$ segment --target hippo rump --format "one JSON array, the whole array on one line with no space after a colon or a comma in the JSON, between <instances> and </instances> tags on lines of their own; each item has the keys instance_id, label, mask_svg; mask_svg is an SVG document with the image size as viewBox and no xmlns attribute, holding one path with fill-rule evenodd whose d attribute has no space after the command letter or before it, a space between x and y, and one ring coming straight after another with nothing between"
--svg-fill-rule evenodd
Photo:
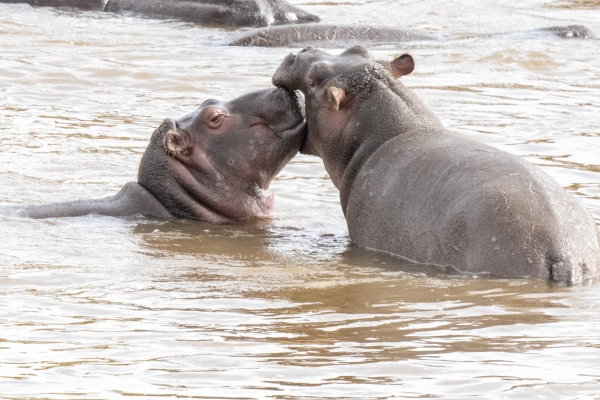
<instances>
[{"instance_id":1,"label":"hippo rump","mask_svg":"<svg viewBox=\"0 0 600 400\"><path fill-rule=\"evenodd\" d=\"M128 11L153 16L175 18L207 25L242 27L240 26L259 27L280 24L318 22L319 18L294 6L283 0L0 0L3 3L25 3L36 6L71 7L86 10L101 10L113 12Z\"/></svg>"},{"instance_id":2,"label":"hippo rump","mask_svg":"<svg viewBox=\"0 0 600 400\"><path fill-rule=\"evenodd\" d=\"M360 25L339 25L317 24L312 23L301 25L278 26L256 29L232 35L225 44L232 46L246 46L269 47L296 46L316 43L320 46L338 46L340 42L365 42L390 43L423 40L434 40L448 38L450 36L415 30L409 30L394 26ZM584 26L580 25L571 25L567 26L555 26L526 31L512 33L508 34L526 35L537 38L541 35L549 35L568 38L592 39L596 37L593 32Z\"/></svg>"},{"instance_id":3,"label":"hippo rump","mask_svg":"<svg viewBox=\"0 0 600 400\"><path fill-rule=\"evenodd\" d=\"M308 134L301 152L321 157L334 185L339 189L342 208L346 218L351 240L362 247L390 253L415 262L451 267L462 272L509 277L538 277L569 284L579 284L600 273L600 251L598 229L592 216L574 196L568 193L539 168L518 157L447 130L417 96L396 79L413 71L414 61L410 55L403 55L391 61L375 61L365 47L354 46L338 56L310 48L285 58L273 77L273 84L290 89L300 89L305 95Z\"/></svg>"},{"instance_id":4,"label":"hippo rump","mask_svg":"<svg viewBox=\"0 0 600 400\"><path fill-rule=\"evenodd\" d=\"M305 124L302 112L302 103L295 93L284 89L269 89L248 94L227 102L207 100L196 111L177 120L167 119L154 132L140 163L137 182L129 182L114 196L98 199L26 206L5 206L0 209L0 214L36 218L67 217L96 214L120 217L140 215L162 218L184 218L218 222L237 221L268 217L273 209L273 195L269 187L273 178L298 151L305 136Z\"/></svg>"}]
</instances>

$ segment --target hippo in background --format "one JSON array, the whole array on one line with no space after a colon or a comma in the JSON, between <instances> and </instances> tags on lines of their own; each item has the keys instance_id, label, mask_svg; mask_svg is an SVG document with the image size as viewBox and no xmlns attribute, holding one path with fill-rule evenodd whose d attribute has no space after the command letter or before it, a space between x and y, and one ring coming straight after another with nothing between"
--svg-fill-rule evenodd
<instances>
[{"instance_id":1,"label":"hippo in background","mask_svg":"<svg viewBox=\"0 0 600 400\"><path fill-rule=\"evenodd\" d=\"M177 120L167 119L154 131L140 163L137 182L129 182L115 195L107 198L25 206L0 206L0 214L34 218L70 217L94 214L121 217L140 215L162 218L187 218L219 223L269 217L273 208L273 195L269 187L271 181L300 148L305 135L302 100L293 92L280 88L259 91L247 94L230 101L206 100L196 111Z\"/></svg>"},{"instance_id":2,"label":"hippo in background","mask_svg":"<svg viewBox=\"0 0 600 400\"><path fill-rule=\"evenodd\" d=\"M156 0L108 0L104 11L129 11L149 15L174 18L195 22L206 25L239 27L244 26L262 27L272 25L317 22L321 19L317 16L302 10L290 4L284 0Z\"/></svg>"},{"instance_id":3,"label":"hippo in background","mask_svg":"<svg viewBox=\"0 0 600 400\"><path fill-rule=\"evenodd\" d=\"M310 24L291 26L278 26L256 29L235 34L227 40L227 45L234 46L276 47L289 46L305 46L309 44L317 44L322 47L331 46L338 46L340 42L361 42L390 43L423 40L431 40L448 39L453 37L436 33L404 29L396 26L319 24ZM567 39L573 38L584 39L596 39L595 34L585 26L579 25L569 25L567 26L554 26L519 32L482 35L482 37L506 35L528 35L533 38L545 35L549 35Z\"/></svg>"},{"instance_id":4,"label":"hippo in background","mask_svg":"<svg viewBox=\"0 0 600 400\"><path fill-rule=\"evenodd\" d=\"M301 152L321 157L334 185L338 188L351 240L359 246L392 254L420 263L451 267L461 272L508 277L538 277L566 284L578 284L600 274L600 239L596 223L589 212L576 197L567 192L539 168L516 156L449 131L412 91L397 79L414 70L414 59L408 53L389 61L376 61L363 46L354 46L337 56L311 48L286 56L273 77L273 84L293 90L301 90L305 95L308 134Z\"/></svg>"},{"instance_id":5,"label":"hippo in background","mask_svg":"<svg viewBox=\"0 0 600 400\"><path fill-rule=\"evenodd\" d=\"M105 5L107 0L0 0L0 3L24 3L28 4L32 6L43 7L62 7L77 8L82 10L91 11L99 11L104 10Z\"/></svg>"},{"instance_id":6,"label":"hippo in background","mask_svg":"<svg viewBox=\"0 0 600 400\"><path fill-rule=\"evenodd\" d=\"M240 27L244 26L253 27L262 27L271 25L316 22L320 20L317 16L302 10L290 4L284 0L107 0L0 0L3 3L25 3L36 6L69 7L90 10L113 12L128 11L151 16L174 18L206 25Z\"/></svg>"}]
</instances>

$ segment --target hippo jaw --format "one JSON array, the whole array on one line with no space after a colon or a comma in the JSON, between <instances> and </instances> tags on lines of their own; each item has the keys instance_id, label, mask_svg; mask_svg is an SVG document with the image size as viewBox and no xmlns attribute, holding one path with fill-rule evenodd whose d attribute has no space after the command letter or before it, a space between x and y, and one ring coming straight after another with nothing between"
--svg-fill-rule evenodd
<instances>
[{"instance_id":1,"label":"hippo jaw","mask_svg":"<svg viewBox=\"0 0 600 400\"><path fill-rule=\"evenodd\" d=\"M273 195L268 186L273 178L297 152L303 142L306 131L306 125L297 97L291 92L281 88L252 93L225 103L213 100L205 102L198 110L177 120L167 119L154 133L140 164L138 182L149 191L176 217L198 219L214 222L224 222L268 217L273 210Z\"/></svg>"}]
</instances>

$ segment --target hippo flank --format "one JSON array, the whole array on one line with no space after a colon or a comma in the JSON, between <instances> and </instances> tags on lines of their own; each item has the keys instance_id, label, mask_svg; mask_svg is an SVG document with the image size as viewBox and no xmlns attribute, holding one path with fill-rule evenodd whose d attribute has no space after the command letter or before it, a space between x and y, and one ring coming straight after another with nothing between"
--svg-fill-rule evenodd
<instances>
[{"instance_id":1,"label":"hippo flank","mask_svg":"<svg viewBox=\"0 0 600 400\"><path fill-rule=\"evenodd\" d=\"M152 16L174 18L206 25L240 27L263 27L271 25L316 22L321 20L316 16L290 4L284 0L107 0L0 0L3 3L25 3L35 6L70 7L86 10L92 10L114 12L127 11Z\"/></svg>"},{"instance_id":2,"label":"hippo flank","mask_svg":"<svg viewBox=\"0 0 600 400\"><path fill-rule=\"evenodd\" d=\"M598 229L589 211L572 195L568 193L540 169L519 157L448 131L415 94L397 79L414 71L414 61L410 55L401 55L390 62L374 60L366 48L355 45L337 57L311 47L285 57L273 78L274 85L301 90L305 95L308 134L301 152L321 157L334 185L340 190L341 203L352 241L363 247L393 254L415 262L454 267L457 271L508 277L538 277L569 284L578 284L600 273L600 251Z\"/></svg>"},{"instance_id":3,"label":"hippo flank","mask_svg":"<svg viewBox=\"0 0 600 400\"><path fill-rule=\"evenodd\" d=\"M142 215L163 218L184 218L218 222L240 221L270 216L273 206L273 195L269 187L270 182L285 165L298 151L306 134L301 100L293 92L280 88L253 92L230 101L206 100L196 111L177 120L167 119L153 133L138 170L138 182L129 182L114 196L98 199L26 206L3 206L0 213L33 218L67 217L95 214L119 217Z\"/></svg>"},{"instance_id":4,"label":"hippo flank","mask_svg":"<svg viewBox=\"0 0 600 400\"><path fill-rule=\"evenodd\" d=\"M359 25L339 25L317 24L312 23L301 25L279 26L256 29L235 34L225 43L230 46L249 46L268 47L297 46L316 43L320 46L338 46L340 42L356 41L363 42L389 43L422 40L432 40L447 39L452 37L435 33L403 29L395 26ZM591 30L581 25L571 25L567 26L555 26L519 32L493 35L483 35L481 36L515 35L527 35L533 38L542 35L551 35L566 38L593 39L596 37Z\"/></svg>"}]
</instances>

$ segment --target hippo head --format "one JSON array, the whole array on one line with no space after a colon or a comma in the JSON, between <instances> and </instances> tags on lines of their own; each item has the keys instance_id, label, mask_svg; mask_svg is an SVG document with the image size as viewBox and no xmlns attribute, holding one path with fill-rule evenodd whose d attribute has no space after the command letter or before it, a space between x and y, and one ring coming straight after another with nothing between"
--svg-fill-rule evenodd
<instances>
[{"instance_id":1,"label":"hippo head","mask_svg":"<svg viewBox=\"0 0 600 400\"><path fill-rule=\"evenodd\" d=\"M316 155L322 158L334 184L337 186L345 167L360 144L370 140L365 132L367 121L374 127L394 109L386 110L384 106L378 107L376 96L382 96L383 90L396 91L397 78L411 73L414 68L414 60L410 55L406 54L394 58L391 62L375 60L366 48L357 45L350 48L339 55L334 55L312 48L305 48L296 55L290 54L285 57L272 79L274 85L292 90L301 90L305 96L308 133L305 143L301 150L302 153ZM368 99L375 103L367 107L361 107ZM373 137L377 135L377 128L368 133ZM363 128L356 128L362 123Z\"/></svg>"},{"instance_id":2,"label":"hippo head","mask_svg":"<svg viewBox=\"0 0 600 400\"><path fill-rule=\"evenodd\" d=\"M272 179L297 152L305 137L305 126L301 102L294 92L280 88L253 92L227 102L207 100L196 111L177 120L167 119L153 134L141 161L138 174L138 183L150 191L175 217L198 219L216 222L243 220L268 216L272 210L273 198L269 185Z\"/></svg>"}]
</instances>

